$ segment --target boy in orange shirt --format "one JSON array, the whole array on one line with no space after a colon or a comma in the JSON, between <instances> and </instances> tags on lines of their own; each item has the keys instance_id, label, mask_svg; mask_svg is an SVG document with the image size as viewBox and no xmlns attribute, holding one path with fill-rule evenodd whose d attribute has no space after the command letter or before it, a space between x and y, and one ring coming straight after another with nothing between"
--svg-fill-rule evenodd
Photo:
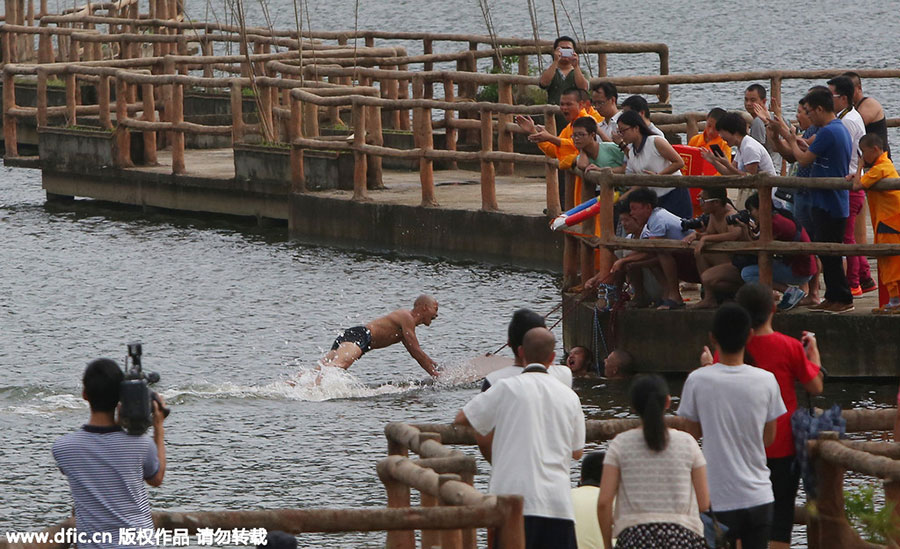
<instances>
[{"instance_id":1,"label":"boy in orange shirt","mask_svg":"<svg viewBox=\"0 0 900 549\"><path fill-rule=\"evenodd\" d=\"M703 132L696 135L690 139L688 145L694 147L705 149L712 152L711 145L717 145L723 152L727 161L731 163L731 149L720 135L716 129L716 124L721 117L727 112L723 109L716 107L709 111L706 120L706 124Z\"/></svg>"},{"instance_id":2,"label":"boy in orange shirt","mask_svg":"<svg viewBox=\"0 0 900 549\"><path fill-rule=\"evenodd\" d=\"M883 179L900 177L891 160L883 149L884 145L881 137L876 134L869 133L860 139L859 144L865 163L872 167L863 175L847 175L854 182L853 190L866 190L876 244L887 243L900 245L900 190L868 190L874 184ZM900 256L884 256L877 259L879 278L891 297L888 303L872 311L876 314L900 314Z\"/></svg>"}]
</instances>

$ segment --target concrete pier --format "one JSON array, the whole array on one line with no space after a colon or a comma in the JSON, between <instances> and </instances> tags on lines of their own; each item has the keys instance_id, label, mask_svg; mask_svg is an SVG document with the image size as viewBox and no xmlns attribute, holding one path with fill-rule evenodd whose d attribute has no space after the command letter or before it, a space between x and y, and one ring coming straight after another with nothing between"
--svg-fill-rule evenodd
<instances>
[{"instance_id":1,"label":"concrete pier","mask_svg":"<svg viewBox=\"0 0 900 549\"><path fill-rule=\"evenodd\" d=\"M838 315L809 311L801 307L774 316L773 328L798 339L804 330L814 332L828 375L836 377L896 377L900 372L900 346L897 338L900 333L900 315L878 316L868 312L878 304L874 292L855 300L856 311ZM714 315L714 310L688 310L658 311L651 309L626 309L614 314L607 312L598 313L597 318L611 352L613 347L627 350L633 357L637 372L685 374L699 366L699 357L704 345L710 345L708 335ZM599 344L601 358L606 355L602 340L594 341L594 303L590 301L575 303L575 296L566 294L564 310L569 311L563 324L565 345L567 349L579 344L593 350Z\"/></svg>"},{"instance_id":2,"label":"concrete pier","mask_svg":"<svg viewBox=\"0 0 900 549\"><path fill-rule=\"evenodd\" d=\"M435 172L437 207L420 207L421 191L418 172L384 170L384 189L369 191L369 201L352 201L352 192L338 189L292 195L290 182L267 179L251 180L235 177L233 149L185 150L186 174L172 175L170 151L160 150L157 165L115 169L104 157L109 147L93 146L86 140L56 140L64 131L42 130L41 160L28 157L6 160L9 166L42 167L42 184L50 199L87 198L136 206L287 221L290 237L307 242L342 246L358 249L382 250L558 271L562 264L562 236L547 229L547 218L544 214L546 187L543 177L497 176L496 190L501 212L482 212L478 172L451 170Z\"/></svg>"}]
</instances>

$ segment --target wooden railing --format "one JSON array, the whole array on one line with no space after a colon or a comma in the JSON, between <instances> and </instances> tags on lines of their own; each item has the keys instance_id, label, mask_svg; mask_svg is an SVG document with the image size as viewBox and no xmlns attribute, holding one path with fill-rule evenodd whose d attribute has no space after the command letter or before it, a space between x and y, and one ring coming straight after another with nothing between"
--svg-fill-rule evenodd
<instances>
[{"instance_id":1,"label":"wooden railing","mask_svg":"<svg viewBox=\"0 0 900 549\"><path fill-rule=\"evenodd\" d=\"M836 434L823 433L819 439L809 440L810 456L817 481L818 492L814 511L800 506L795 511L795 524L806 524L809 549L873 549L885 547L863 541L847 519L844 504L844 473L849 471L883 480L884 502L894 505L895 524L900 524L900 445L893 443L838 440ZM891 431L898 412L896 408L875 410L855 409L842 411L847 434L856 434ZM603 443L628 430L641 427L640 419L610 419L606 420L587 420L586 425L586 442L590 444ZM476 446L474 429L457 425L433 424L412 424L421 433L433 433L446 445ZM685 431L684 420L678 416L666 415L665 420L668 427ZM896 547L900 539L893 539L888 547Z\"/></svg>"},{"instance_id":2,"label":"wooden railing","mask_svg":"<svg viewBox=\"0 0 900 549\"><path fill-rule=\"evenodd\" d=\"M575 170L592 185L584 185L585 194L582 198L593 195L592 186L599 186L598 200L601 204L600 219L600 236L585 236L594 234L594 219L587 219L582 226L582 235L568 236L568 241L580 240L585 248L579 251L576 245L566 246L563 265L564 278L575 279L579 265L579 256L591 248L668 251L690 250L692 246L680 240L660 239L631 239L616 237L614 224L614 188L619 187L728 188L756 188L760 200L758 226L760 230L758 240L711 243L703 248L709 252L757 253L761 283L772 285L772 255L813 254L854 256L872 256L900 255L900 244L847 244L816 242L806 243L775 241L772 232L772 187L784 187L798 189L850 189L852 184L842 178L783 177L760 174L749 176L690 176L618 175L595 171L585 174ZM870 190L900 190L900 179L885 179L873 186Z\"/></svg>"},{"instance_id":3,"label":"wooden railing","mask_svg":"<svg viewBox=\"0 0 900 549\"><path fill-rule=\"evenodd\" d=\"M387 547L391 549L415 549L416 531L420 532L421 548L476 549L476 528L496 528L499 549L524 549L523 498L518 495L485 495L472 486L477 469L474 458L442 445L439 436L433 433L423 433L411 425L392 423L385 427L389 456L377 463L376 470L385 488L387 499L387 508L271 509L243 511L153 512L154 528L171 532L178 528L193 536L202 528L229 530L237 528L275 530L296 534L314 533L387 532ZM0 538L0 549L61 549L68 546L57 544L12 544ZM69 519L44 531L51 535L75 524ZM419 490L421 506L412 506L411 489ZM410 451L419 459L409 459Z\"/></svg>"}]
</instances>

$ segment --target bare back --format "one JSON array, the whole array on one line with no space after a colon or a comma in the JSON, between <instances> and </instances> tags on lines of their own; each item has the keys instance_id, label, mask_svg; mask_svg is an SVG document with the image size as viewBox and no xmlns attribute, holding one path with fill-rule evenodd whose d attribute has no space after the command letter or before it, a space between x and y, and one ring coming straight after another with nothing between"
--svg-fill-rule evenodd
<instances>
[{"instance_id":1,"label":"bare back","mask_svg":"<svg viewBox=\"0 0 900 549\"><path fill-rule=\"evenodd\" d=\"M415 322L410 310L404 309L398 309L384 316L377 318L365 326L371 331L371 349L378 349L386 347L402 341L404 330L410 330L415 334Z\"/></svg>"}]
</instances>

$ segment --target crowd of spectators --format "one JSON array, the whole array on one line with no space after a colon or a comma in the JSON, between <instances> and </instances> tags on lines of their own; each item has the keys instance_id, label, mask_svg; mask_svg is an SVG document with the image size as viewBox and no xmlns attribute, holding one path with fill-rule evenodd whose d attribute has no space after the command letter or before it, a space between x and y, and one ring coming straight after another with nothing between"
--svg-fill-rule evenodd
<instances>
[{"instance_id":1,"label":"crowd of spectators","mask_svg":"<svg viewBox=\"0 0 900 549\"><path fill-rule=\"evenodd\" d=\"M875 99L863 95L859 75L848 71L810 89L799 101L795 122L782 115L780 102L758 83L744 89L744 112L729 112L719 107L710 109L702 132L690 138L687 147L695 147L706 164L718 174L733 176L761 174L818 178L845 178L853 183L853 189L772 187L774 213L771 230L775 239L792 242L865 243L866 197L876 243L897 243L900 230L900 191L871 189L880 179L896 177L890 158L884 109ZM630 283L635 304L670 309L686 307L681 292L682 283L702 283L702 298L691 307L712 308L733 297L742 284L760 278L754 255L711 253L704 248L710 243L756 239L760 233L760 200L751 190L708 189L693 201L687 188L645 186L617 189L617 235L635 238L680 238L691 244L690 252L646 251L602 262L603 251L581 259L581 282L573 290L591 289L601 284ZM619 174L680 175L685 170L684 149L676 149L650 119L650 105L638 94L620 100L616 86L607 80L591 85L579 68L575 40L560 36L554 48L554 63L542 73L540 83L552 101L558 98L562 113L555 136L526 116L516 120L546 155L559 159L561 171L575 167L584 172L606 170ZM773 285L782 311L802 304L811 310L837 314L854 310L854 298L878 289L865 256L817 255L775 256ZM900 257L879 258L879 277L890 299L872 312L880 314L900 314ZM597 195L576 176L572 204ZM645 293L648 275L654 279L657 292Z\"/></svg>"}]
</instances>

